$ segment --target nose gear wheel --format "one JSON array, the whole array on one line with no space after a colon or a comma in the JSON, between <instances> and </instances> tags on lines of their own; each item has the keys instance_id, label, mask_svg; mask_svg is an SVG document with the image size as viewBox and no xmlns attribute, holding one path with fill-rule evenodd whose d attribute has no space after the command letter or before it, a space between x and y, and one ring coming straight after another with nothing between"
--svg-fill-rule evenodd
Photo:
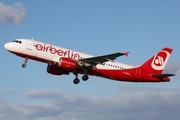
<instances>
[{"instance_id":1,"label":"nose gear wheel","mask_svg":"<svg viewBox=\"0 0 180 120\"><path fill-rule=\"evenodd\" d=\"M26 66L26 64L28 60L28 58L25 58L24 63L22 65L23 68L27 67Z\"/></svg>"}]
</instances>

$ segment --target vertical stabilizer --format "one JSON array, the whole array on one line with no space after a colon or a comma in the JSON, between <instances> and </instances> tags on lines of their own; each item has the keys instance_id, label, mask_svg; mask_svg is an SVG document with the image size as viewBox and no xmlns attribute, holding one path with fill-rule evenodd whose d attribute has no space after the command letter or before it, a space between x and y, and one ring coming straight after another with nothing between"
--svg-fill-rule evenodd
<instances>
[{"instance_id":1,"label":"vertical stabilizer","mask_svg":"<svg viewBox=\"0 0 180 120\"><path fill-rule=\"evenodd\" d=\"M155 73L157 74L161 74L163 71L170 56L172 52L172 49L170 48L164 47L166 48L164 48L148 60L143 64L140 66L140 68L150 72L150 73L155 74Z\"/></svg>"}]
</instances>

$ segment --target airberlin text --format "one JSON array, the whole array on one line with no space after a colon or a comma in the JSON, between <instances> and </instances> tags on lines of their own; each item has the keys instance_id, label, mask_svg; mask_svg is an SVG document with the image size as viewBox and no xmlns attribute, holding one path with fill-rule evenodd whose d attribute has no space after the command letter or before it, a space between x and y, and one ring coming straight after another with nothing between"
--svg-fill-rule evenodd
<instances>
[{"instance_id":1,"label":"airberlin text","mask_svg":"<svg viewBox=\"0 0 180 120\"><path fill-rule=\"evenodd\" d=\"M50 52L52 54L56 54L60 56L67 57L73 59L79 59L80 57L81 56L77 53L73 53L73 51L69 50L65 50L57 48L56 48L51 45L46 46L46 44L42 45L43 44L36 44L35 46L38 51L46 52Z\"/></svg>"}]
</instances>

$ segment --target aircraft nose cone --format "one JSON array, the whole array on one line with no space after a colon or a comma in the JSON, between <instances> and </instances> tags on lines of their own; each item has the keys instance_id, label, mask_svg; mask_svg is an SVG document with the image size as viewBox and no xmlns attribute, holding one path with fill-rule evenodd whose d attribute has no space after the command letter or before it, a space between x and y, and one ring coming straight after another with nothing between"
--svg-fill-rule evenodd
<instances>
[{"instance_id":1,"label":"aircraft nose cone","mask_svg":"<svg viewBox=\"0 0 180 120\"><path fill-rule=\"evenodd\" d=\"M12 47L13 46L9 43L6 43L4 46L4 47L6 50L10 50Z\"/></svg>"},{"instance_id":2,"label":"aircraft nose cone","mask_svg":"<svg viewBox=\"0 0 180 120\"><path fill-rule=\"evenodd\" d=\"M7 42L4 46L5 49L8 49L8 44Z\"/></svg>"}]
</instances>

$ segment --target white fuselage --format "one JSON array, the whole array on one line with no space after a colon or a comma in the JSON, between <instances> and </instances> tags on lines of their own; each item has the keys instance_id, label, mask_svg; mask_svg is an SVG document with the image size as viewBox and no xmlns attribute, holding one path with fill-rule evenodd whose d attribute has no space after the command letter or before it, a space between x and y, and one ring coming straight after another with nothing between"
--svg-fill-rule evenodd
<instances>
[{"instance_id":1,"label":"white fuselage","mask_svg":"<svg viewBox=\"0 0 180 120\"><path fill-rule=\"evenodd\" d=\"M62 57L70 58L76 60L86 58L94 57L94 56L83 53L68 49L52 45L41 42L35 41L36 40L24 39L17 39L15 40L20 42L10 42L5 44L5 48L11 52L15 52L16 55L21 54L31 56L38 59L43 59L43 60L48 62L49 61L59 62L59 58ZM110 62L106 62L103 64L99 64L95 67L98 69L124 69L135 68L132 66L128 65L113 61L108 61Z\"/></svg>"}]
</instances>

